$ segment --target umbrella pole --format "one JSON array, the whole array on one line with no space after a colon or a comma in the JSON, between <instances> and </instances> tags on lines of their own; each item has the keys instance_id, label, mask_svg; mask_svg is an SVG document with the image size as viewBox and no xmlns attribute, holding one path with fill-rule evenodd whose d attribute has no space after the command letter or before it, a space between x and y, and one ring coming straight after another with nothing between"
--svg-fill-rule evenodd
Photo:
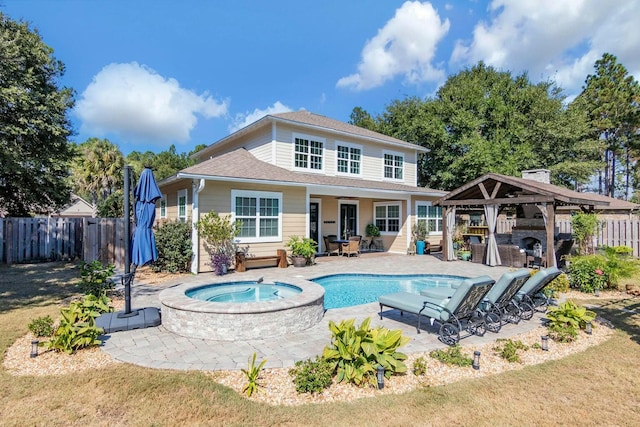
<instances>
[{"instance_id":1,"label":"umbrella pole","mask_svg":"<svg viewBox=\"0 0 640 427\"><path fill-rule=\"evenodd\" d=\"M139 312L132 312L131 307L131 286L135 272L136 266L134 265L133 275L130 270L131 251L130 210L131 178L131 166L127 165L124 168L124 213L125 255L123 282L125 293L125 308L124 313L120 313L117 317L129 317L137 315Z\"/></svg>"}]
</instances>

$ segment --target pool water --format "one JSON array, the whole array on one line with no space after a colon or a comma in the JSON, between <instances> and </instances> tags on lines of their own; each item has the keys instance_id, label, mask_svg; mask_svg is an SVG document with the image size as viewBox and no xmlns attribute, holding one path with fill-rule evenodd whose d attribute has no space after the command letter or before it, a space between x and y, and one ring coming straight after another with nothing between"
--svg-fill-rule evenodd
<instances>
[{"instance_id":1,"label":"pool water","mask_svg":"<svg viewBox=\"0 0 640 427\"><path fill-rule=\"evenodd\" d=\"M241 282L232 282L221 284L211 284L187 290L185 293L188 297L200 300L214 302L235 303L260 302L278 300L293 296L298 294L303 291L295 286L282 283L269 284L252 281L243 281Z\"/></svg>"},{"instance_id":2,"label":"pool water","mask_svg":"<svg viewBox=\"0 0 640 427\"><path fill-rule=\"evenodd\" d=\"M321 277L311 280L325 288L324 305L325 309L341 308L376 302L380 295L403 291L418 294L423 290L438 287L450 287L452 282L459 282L467 278L462 276L428 274L414 275L390 275L368 274L335 274Z\"/></svg>"}]
</instances>

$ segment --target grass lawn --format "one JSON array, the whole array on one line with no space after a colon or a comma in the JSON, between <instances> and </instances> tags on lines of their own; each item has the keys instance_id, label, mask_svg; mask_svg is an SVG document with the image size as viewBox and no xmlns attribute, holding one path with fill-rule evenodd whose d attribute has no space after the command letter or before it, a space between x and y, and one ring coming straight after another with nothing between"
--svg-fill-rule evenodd
<instances>
[{"instance_id":1,"label":"grass lawn","mask_svg":"<svg viewBox=\"0 0 640 427\"><path fill-rule=\"evenodd\" d=\"M480 379L463 381L445 386L421 389L402 395L389 395L339 404L316 404L293 407L277 407L256 403L213 381L203 373L154 370L127 364L69 375L40 377L13 377L3 369L0 374L0 425L81 425L102 426L137 425L271 425L286 426L315 425L348 426L472 425L481 426L564 425L601 425L632 426L640 424L640 299L617 300L593 299L585 302L600 305L597 312L614 323L617 329L614 337L603 344L560 360ZM24 335L31 320L44 315L58 316L59 301L74 294L79 272L76 265L57 263L0 267L0 351L2 355L17 338Z\"/></svg>"}]
</instances>

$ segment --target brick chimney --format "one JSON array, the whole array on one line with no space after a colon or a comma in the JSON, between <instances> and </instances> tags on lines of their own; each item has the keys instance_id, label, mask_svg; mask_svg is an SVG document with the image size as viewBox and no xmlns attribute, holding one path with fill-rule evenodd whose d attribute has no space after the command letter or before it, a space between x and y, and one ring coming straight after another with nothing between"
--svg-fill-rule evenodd
<instances>
[{"instance_id":1,"label":"brick chimney","mask_svg":"<svg viewBox=\"0 0 640 427\"><path fill-rule=\"evenodd\" d=\"M522 171L522 178L543 183L550 184L550 170L546 169L535 169L529 170Z\"/></svg>"}]
</instances>

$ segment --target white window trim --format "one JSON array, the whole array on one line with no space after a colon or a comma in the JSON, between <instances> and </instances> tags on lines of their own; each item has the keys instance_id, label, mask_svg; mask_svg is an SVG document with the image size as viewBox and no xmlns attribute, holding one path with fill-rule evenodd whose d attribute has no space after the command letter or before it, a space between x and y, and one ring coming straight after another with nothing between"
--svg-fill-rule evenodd
<instances>
[{"instance_id":1,"label":"white window trim","mask_svg":"<svg viewBox=\"0 0 640 427\"><path fill-rule=\"evenodd\" d=\"M417 225L418 219L419 219L418 214L419 209L417 208L420 206L431 207L432 203L431 202L423 201L416 201L415 206L415 220L412 224ZM442 230L438 231L434 231L428 232L429 237L430 236L442 236Z\"/></svg>"},{"instance_id":2,"label":"white window trim","mask_svg":"<svg viewBox=\"0 0 640 427\"><path fill-rule=\"evenodd\" d=\"M402 201L390 201L386 202L373 202L373 222L375 225L377 220L376 211L377 206L398 206L399 214L398 218L399 222L398 227L398 232L392 231L381 231L380 233L381 235L398 236L402 236L403 220ZM388 216L386 219L388 220Z\"/></svg>"},{"instance_id":3,"label":"white window trim","mask_svg":"<svg viewBox=\"0 0 640 427\"><path fill-rule=\"evenodd\" d=\"M405 153L386 150L383 150L382 155L382 169L381 171L382 179L386 181L403 182L405 181L406 173L406 164ZM385 177L385 172L384 174L385 166L385 155L400 156L402 159L402 179L392 178ZM395 172L395 165L394 170Z\"/></svg>"},{"instance_id":4,"label":"white window trim","mask_svg":"<svg viewBox=\"0 0 640 427\"><path fill-rule=\"evenodd\" d=\"M336 161L335 166L336 174L341 176L362 177L363 173L363 149L362 145L351 143L344 142L340 141L336 141L335 148L335 157ZM359 173L355 174L350 172L340 172L338 169L338 164L339 160L338 153L338 147L345 147L351 149L360 149ZM351 171L351 160L349 157L348 164L348 170Z\"/></svg>"},{"instance_id":5,"label":"white window trim","mask_svg":"<svg viewBox=\"0 0 640 427\"><path fill-rule=\"evenodd\" d=\"M159 217L162 218L167 218L167 196L166 194L162 194L162 196L160 200L159 213L160 214ZM164 204L164 214L163 211L163 202Z\"/></svg>"},{"instance_id":6,"label":"white window trim","mask_svg":"<svg viewBox=\"0 0 640 427\"><path fill-rule=\"evenodd\" d=\"M292 136L292 169L297 171L301 171L313 173L324 173L326 165L326 157L327 145L326 140L327 139L311 135L298 133L293 133ZM295 142L296 138L316 141L322 143L322 155L321 157L322 165L321 169L313 169L309 167L304 168L296 166L296 151ZM310 159L308 159L308 164L310 164Z\"/></svg>"},{"instance_id":7,"label":"white window trim","mask_svg":"<svg viewBox=\"0 0 640 427\"><path fill-rule=\"evenodd\" d=\"M231 190L231 204L232 220L236 222L236 197L263 198L270 198L278 200L278 236L258 237L239 237L235 239L236 243L257 243L282 242L282 227L283 217L282 213L283 209L282 198L282 192L276 192L254 191L248 190ZM257 205L256 219L259 219L259 205ZM259 230L259 221L256 225L257 230Z\"/></svg>"},{"instance_id":8,"label":"white window trim","mask_svg":"<svg viewBox=\"0 0 640 427\"><path fill-rule=\"evenodd\" d=\"M188 217L188 194L187 189L182 189L177 192L177 204L176 202L177 209L177 213L176 213L178 221L186 221ZM185 199L185 216L183 217L180 216L180 199L183 195Z\"/></svg>"}]
</instances>

